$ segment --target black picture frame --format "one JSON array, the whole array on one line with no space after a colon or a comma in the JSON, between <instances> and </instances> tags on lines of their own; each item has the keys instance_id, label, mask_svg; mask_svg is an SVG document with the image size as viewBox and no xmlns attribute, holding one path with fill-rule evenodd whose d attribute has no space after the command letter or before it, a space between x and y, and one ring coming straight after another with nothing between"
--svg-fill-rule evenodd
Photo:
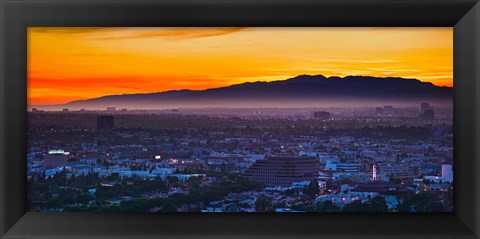
<instances>
[{"instance_id":1,"label":"black picture frame","mask_svg":"<svg viewBox=\"0 0 480 239\"><path fill-rule=\"evenodd\" d=\"M0 0L1 33L0 46L0 231L1 238L321 238L480 238L480 187L480 160L479 156L480 140L480 3L476 0L285 0L161 0L119 0L115 1L73 0ZM27 106L26 87L27 41L26 30L27 26L267 26L278 27L282 26L377 27L454 27L454 213L372 213L364 214L336 213L316 214L312 213L270 214L199 214L195 213L159 214L127 213L54 213L26 212L26 118Z\"/></svg>"}]
</instances>

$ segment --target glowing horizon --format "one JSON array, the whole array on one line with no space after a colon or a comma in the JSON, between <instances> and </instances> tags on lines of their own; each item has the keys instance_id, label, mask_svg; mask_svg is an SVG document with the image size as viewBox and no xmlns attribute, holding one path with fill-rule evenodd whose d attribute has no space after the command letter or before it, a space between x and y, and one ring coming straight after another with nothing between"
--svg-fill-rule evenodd
<instances>
[{"instance_id":1,"label":"glowing horizon","mask_svg":"<svg viewBox=\"0 0 480 239\"><path fill-rule=\"evenodd\" d=\"M109 95L158 92L183 89L200 90L256 81L284 80L301 74L330 76L365 75L380 77L396 77L413 78L439 86L453 87L453 28L447 28L85 28L29 27L28 32L28 101L30 105L57 104Z\"/></svg>"}]
</instances>

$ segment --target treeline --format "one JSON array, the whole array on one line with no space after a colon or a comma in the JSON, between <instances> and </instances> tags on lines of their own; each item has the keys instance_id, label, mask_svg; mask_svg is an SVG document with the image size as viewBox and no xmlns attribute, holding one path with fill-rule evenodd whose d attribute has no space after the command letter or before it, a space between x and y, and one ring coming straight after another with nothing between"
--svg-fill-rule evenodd
<instances>
[{"instance_id":1,"label":"treeline","mask_svg":"<svg viewBox=\"0 0 480 239\"><path fill-rule=\"evenodd\" d=\"M447 199L443 200L437 193L431 192L422 192L418 193L410 192L399 197L400 202L395 209L389 209L386 202L385 198L380 196L376 196L369 201L364 203L360 201L355 201L349 204L346 204L342 209L330 201L326 201L322 203L317 204L315 208L310 208L311 210L319 212L393 212L391 211L400 212L451 212L453 203L449 200L453 198L453 194L448 195Z\"/></svg>"},{"instance_id":2,"label":"treeline","mask_svg":"<svg viewBox=\"0 0 480 239\"><path fill-rule=\"evenodd\" d=\"M109 198L125 196L138 197L142 196L143 193L152 192L167 192L168 188L165 182L160 178L158 177L152 180L144 180L139 178L135 178L132 182L128 182L124 180L112 186L106 186L98 187L95 193L95 199L102 201L109 199Z\"/></svg>"},{"instance_id":3,"label":"treeline","mask_svg":"<svg viewBox=\"0 0 480 239\"><path fill-rule=\"evenodd\" d=\"M116 175L110 175L107 179L114 179L120 182L112 186L100 186L101 179L97 173L93 172L83 175L67 175L67 171L62 171L52 176L45 177L45 174L38 175L38 177L28 181L29 208L34 211L44 208L63 208L73 204L76 206L85 205L94 199L96 204L105 204L107 199L115 197L124 196L139 197L148 192L165 192L169 189L166 184L162 179L158 177L153 180L145 180L135 177L122 180Z\"/></svg>"},{"instance_id":4,"label":"treeline","mask_svg":"<svg viewBox=\"0 0 480 239\"><path fill-rule=\"evenodd\" d=\"M194 186L196 179L189 183L193 184L189 193L187 194L179 193L175 193L165 198L137 198L130 200L123 201L119 204L110 204L101 200L111 193L113 194L118 193L123 194L121 188L105 187L105 189L97 190L96 197L96 204L84 207L66 207L65 211L85 211L106 212L110 211L133 212L145 212L152 209L165 212L176 212L179 208L186 207L188 211L200 211L204 206L213 201L221 200L230 193L238 193L246 191L262 189L261 185L255 182L252 182L238 175L230 175L224 177L222 182L218 184L204 187Z\"/></svg>"},{"instance_id":5,"label":"treeline","mask_svg":"<svg viewBox=\"0 0 480 239\"><path fill-rule=\"evenodd\" d=\"M87 174L77 176L73 175L67 178L67 171L63 171L48 177L43 173L27 181L28 199L29 205L28 203L29 210L34 211L39 210L42 208L59 208L69 204L85 204L94 199L89 193L88 190L99 186L99 178L98 173L91 172Z\"/></svg>"}]
</instances>

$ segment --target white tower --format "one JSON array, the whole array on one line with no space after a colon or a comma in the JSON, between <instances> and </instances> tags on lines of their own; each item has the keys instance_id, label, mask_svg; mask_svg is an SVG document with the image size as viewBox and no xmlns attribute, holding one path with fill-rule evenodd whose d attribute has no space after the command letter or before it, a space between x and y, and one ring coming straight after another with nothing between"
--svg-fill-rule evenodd
<instances>
[{"instance_id":1,"label":"white tower","mask_svg":"<svg viewBox=\"0 0 480 239\"><path fill-rule=\"evenodd\" d=\"M452 165L450 164L442 164L442 170L441 175L442 177L442 181L449 182L453 182L453 174Z\"/></svg>"},{"instance_id":2,"label":"white tower","mask_svg":"<svg viewBox=\"0 0 480 239\"><path fill-rule=\"evenodd\" d=\"M375 180L377 180L377 176L376 165L373 165L372 179Z\"/></svg>"}]
</instances>

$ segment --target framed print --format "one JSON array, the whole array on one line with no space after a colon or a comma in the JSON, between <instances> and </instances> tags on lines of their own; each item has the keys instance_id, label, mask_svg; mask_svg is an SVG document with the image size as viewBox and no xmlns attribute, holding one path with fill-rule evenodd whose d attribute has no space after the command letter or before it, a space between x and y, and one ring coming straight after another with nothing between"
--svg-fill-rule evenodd
<instances>
[{"instance_id":1,"label":"framed print","mask_svg":"<svg viewBox=\"0 0 480 239\"><path fill-rule=\"evenodd\" d=\"M1 4L1 149L1 235L5 238L95 237L110 238L166 237L287 238L345 237L436 238L479 238L479 104L480 4L476 1L338 1L180 1L31 1L27 2L4 0Z\"/></svg>"},{"instance_id":2,"label":"framed print","mask_svg":"<svg viewBox=\"0 0 480 239\"><path fill-rule=\"evenodd\" d=\"M28 27L27 199L29 211L56 212L308 212L453 212L453 28L339 28L179 27L175 28L139 27L122 28Z\"/></svg>"}]
</instances>

